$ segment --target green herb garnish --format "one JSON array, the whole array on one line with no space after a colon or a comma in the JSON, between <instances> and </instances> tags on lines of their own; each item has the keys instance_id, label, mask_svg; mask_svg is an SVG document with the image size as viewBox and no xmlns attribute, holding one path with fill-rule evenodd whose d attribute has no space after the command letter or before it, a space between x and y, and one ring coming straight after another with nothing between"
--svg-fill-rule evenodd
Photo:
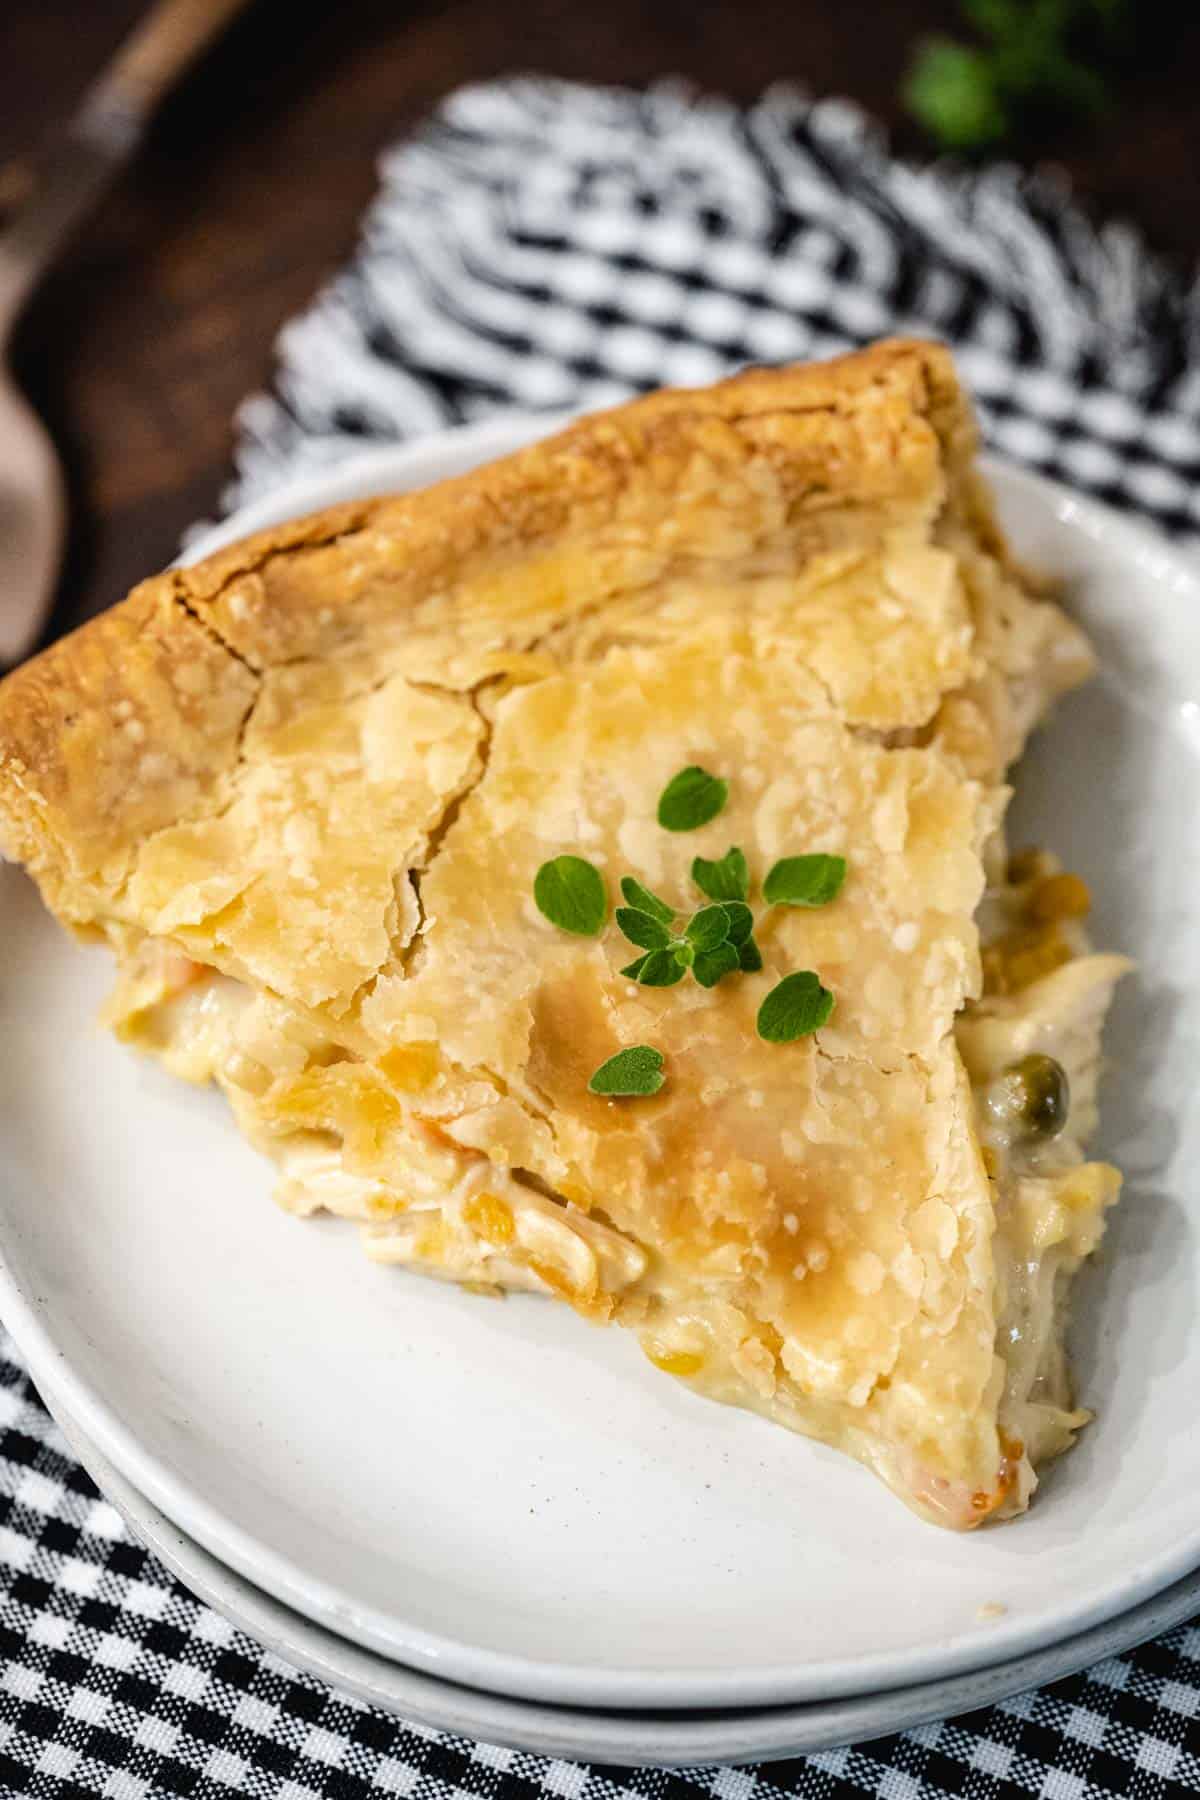
<instances>
[{"instance_id":1,"label":"green herb garnish","mask_svg":"<svg viewBox=\"0 0 1200 1800\"><path fill-rule=\"evenodd\" d=\"M1068 114L1097 117L1112 105L1112 82L1130 66L1138 15L1134 0L960 0L959 10L976 34L976 43L939 35L919 40L901 94L908 109L945 150L980 150L1041 121L1057 124Z\"/></svg>"},{"instance_id":2,"label":"green herb garnish","mask_svg":"<svg viewBox=\"0 0 1200 1800\"><path fill-rule=\"evenodd\" d=\"M672 949L655 949L620 970L623 976L645 986L656 987L672 986L682 980L687 967Z\"/></svg>"},{"instance_id":3,"label":"green herb garnish","mask_svg":"<svg viewBox=\"0 0 1200 1800\"><path fill-rule=\"evenodd\" d=\"M763 966L762 956L754 937L750 936L742 944L738 946L739 966L743 972L753 973L761 970Z\"/></svg>"},{"instance_id":4,"label":"green herb garnish","mask_svg":"<svg viewBox=\"0 0 1200 1800\"><path fill-rule=\"evenodd\" d=\"M728 942L737 949L739 969L751 973L761 970L763 965L760 950L753 936L753 915L749 907L743 902L724 902L724 908L729 919Z\"/></svg>"},{"instance_id":5,"label":"green herb garnish","mask_svg":"<svg viewBox=\"0 0 1200 1800\"><path fill-rule=\"evenodd\" d=\"M831 992L823 987L817 975L808 970L788 974L767 995L760 1006L757 1018L757 1032L764 1040L775 1043L788 1043L814 1032L827 1022L834 1008L834 998Z\"/></svg>"},{"instance_id":6,"label":"green herb garnish","mask_svg":"<svg viewBox=\"0 0 1200 1800\"><path fill-rule=\"evenodd\" d=\"M699 766L691 765L676 774L663 791L658 804L657 817L662 828L675 832L694 830L712 820L723 810L728 798L728 783L722 779L714 776Z\"/></svg>"},{"instance_id":7,"label":"green herb garnish","mask_svg":"<svg viewBox=\"0 0 1200 1800\"><path fill-rule=\"evenodd\" d=\"M544 916L559 928L580 936L595 936L600 932L607 916L608 904L603 878L592 864L577 856L564 854L544 863L537 872L533 889L535 902Z\"/></svg>"},{"instance_id":8,"label":"green herb garnish","mask_svg":"<svg viewBox=\"0 0 1200 1800\"><path fill-rule=\"evenodd\" d=\"M749 908L738 902L714 904L696 911L679 935L673 932L663 920L633 906L617 908L615 916L619 928L630 941L648 953L620 971L626 977L646 986L672 986L690 969L703 986L709 987L740 966L740 948L747 940L753 923ZM632 894L640 887L631 877L621 884L623 893Z\"/></svg>"},{"instance_id":9,"label":"green herb garnish","mask_svg":"<svg viewBox=\"0 0 1200 1800\"><path fill-rule=\"evenodd\" d=\"M753 928L753 916L750 909L744 902L732 901L723 903L723 908L728 924L727 932L728 940L735 945L741 945L750 938Z\"/></svg>"},{"instance_id":10,"label":"green herb garnish","mask_svg":"<svg viewBox=\"0 0 1200 1800\"><path fill-rule=\"evenodd\" d=\"M725 906L715 904L696 912L685 927L685 939L697 952L710 951L723 944L730 938L730 920Z\"/></svg>"},{"instance_id":11,"label":"green herb garnish","mask_svg":"<svg viewBox=\"0 0 1200 1800\"><path fill-rule=\"evenodd\" d=\"M621 882L621 891L627 905L651 916L666 924L671 923L676 916L675 911L634 877L626 875Z\"/></svg>"},{"instance_id":12,"label":"green herb garnish","mask_svg":"<svg viewBox=\"0 0 1200 1800\"><path fill-rule=\"evenodd\" d=\"M670 928L658 918L633 907L618 907L615 914L616 923L628 940L640 948L648 950L668 948L674 938Z\"/></svg>"},{"instance_id":13,"label":"green herb garnish","mask_svg":"<svg viewBox=\"0 0 1200 1800\"><path fill-rule=\"evenodd\" d=\"M692 880L704 895L714 901L745 901L749 891L749 874L746 859L741 849L733 845L722 859L712 861L696 856L691 868Z\"/></svg>"},{"instance_id":14,"label":"green herb garnish","mask_svg":"<svg viewBox=\"0 0 1200 1800\"><path fill-rule=\"evenodd\" d=\"M845 858L836 855L810 854L782 859L774 864L763 885L763 895L769 904L814 907L826 905L834 899L840 891L846 878L847 866Z\"/></svg>"},{"instance_id":15,"label":"green herb garnish","mask_svg":"<svg viewBox=\"0 0 1200 1800\"><path fill-rule=\"evenodd\" d=\"M691 969L697 983L706 988L712 988L725 976L739 969L739 949L727 941L707 950L697 952Z\"/></svg>"},{"instance_id":16,"label":"green herb garnish","mask_svg":"<svg viewBox=\"0 0 1200 1800\"><path fill-rule=\"evenodd\" d=\"M744 851L732 845L721 859L693 858L691 879L708 901L680 926L676 910L631 874L621 878L623 905L616 907L615 920L621 932L642 954L621 970L622 976L642 986L664 988L679 984L690 971L699 985L709 990L734 971L761 972L764 961L754 936L754 914L747 903L751 876ZM543 915L558 927L581 936L596 936L608 917L608 900L601 872L583 858L564 854L542 865L534 881L534 898ZM815 972L807 969L784 976L768 993L758 1009L757 1031L765 1041L784 1044L812 1034L828 1021L836 1003ZM848 871L845 858L820 852L777 860L763 883L763 896L770 905L817 907L830 903L842 889ZM663 792L658 805L658 822L669 831L692 830L715 818L728 801L728 782L694 765L679 771ZM597 1069L588 1083L591 1092L607 1097L652 1095L664 1085L663 1053L643 1044L617 1053Z\"/></svg>"},{"instance_id":17,"label":"green herb garnish","mask_svg":"<svg viewBox=\"0 0 1200 1800\"><path fill-rule=\"evenodd\" d=\"M661 1089L665 1081L663 1070L664 1058L660 1051L648 1045L636 1045L619 1052L604 1062L594 1073L587 1084L591 1092L604 1097L629 1097L653 1095Z\"/></svg>"}]
</instances>

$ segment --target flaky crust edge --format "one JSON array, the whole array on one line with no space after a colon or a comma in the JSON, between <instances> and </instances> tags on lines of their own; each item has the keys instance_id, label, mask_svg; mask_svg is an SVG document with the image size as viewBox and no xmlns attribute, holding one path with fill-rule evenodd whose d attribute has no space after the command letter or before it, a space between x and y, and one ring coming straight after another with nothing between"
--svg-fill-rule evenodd
<instances>
[{"instance_id":1,"label":"flaky crust edge","mask_svg":"<svg viewBox=\"0 0 1200 1800\"><path fill-rule=\"evenodd\" d=\"M976 433L948 352L936 343L894 339L828 362L748 371L703 390L665 390L582 420L557 435L470 473L413 493L344 504L261 531L186 569L171 570L137 586L126 600L54 645L0 683L0 849L28 866L51 905L70 921L94 916L97 891L117 888L138 846L150 833L189 816L234 765L262 670L278 662L361 651L427 595L462 588L469 606L471 572L501 561L519 562L572 534L586 536L615 517L628 540L671 536L673 552L701 554L705 545L688 543L689 503L675 500L698 459L724 472L745 472L753 506L752 467L765 458L783 500L775 509L802 553L851 542L894 525L930 526L949 496L975 493L969 471ZM991 531L978 494L970 502L976 530Z\"/></svg>"}]
</instances>

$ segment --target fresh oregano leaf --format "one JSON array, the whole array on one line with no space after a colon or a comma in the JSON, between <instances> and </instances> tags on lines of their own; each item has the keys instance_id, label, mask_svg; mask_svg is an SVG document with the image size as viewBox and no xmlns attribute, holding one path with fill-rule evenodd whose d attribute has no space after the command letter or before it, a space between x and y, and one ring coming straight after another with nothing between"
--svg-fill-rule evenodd
<instances>
[{"instance_id":1,"label":"fresh oregano leaf","mask_svg":"<svg viewBox=\"0 0 1200 1800\"><path fill-rule=\"evenodd\" d=\"M740 969L744 972L759 972L763 966L762 956L758 946L753 936L749 936L737 947L738 951Z\"/></svg>"},{"instance_id":2,"label":"fresh oregano leaf","mask_svg":"<svg viewBox=\"0 0 1200 1800\"><path fill-rule=\"evenodd\" d=\"M760 1006L757 1018L757 1032L764 1040L775 1043L788 1043L814 1032L826 1023L833 1011L834 998L831 992L823 987L817 975L811 971L799 971L784 977L767 995Z\"/></svg>"},{"instance_id":3,"label":"fresh oregano leaf","mask_svg":"<svg viewBox=\"0 0 1200 1800\"><path fill-rule=\"evenodd\" d=\"M690 765L676 774L663 791L658 804L657 816L659 824L667 830L678 832L693 830L709 822L721 812L728 798L728 783L698 766Z\"/></svg>"},{"instance_id":4,"label":"fresh oregano leaf","mask_svg":"<svg viewBox=\"0 0 1200 1800\"><path fill-rule=\"evenodd\" d=\"M724 943L730 935L730 924L725 907L718 903L696 912L685 928L686 939L698 952L709 951Z\"/></svg>"},{"instance_id":5,"label":"fresh oregano leaf","mask_svg":"<svg viewBox=\"0 0 1200 1800\"><path fill-rule=\"evenodd\" d=\"M671 950L683 969L687 969L691 967L695 958L696 952L692 944L685 939L676 938L672 941Z\"/></svg>"},{"instance_id":6,"label":"fresh oregano leaf","mask_svg":"<svg viewBox=\"0 0 1200 1800\"><path fill-rule=\"evenodd\" d=\"M712 988L726 975L739 969L739 950L729 942L723 942L710 949L697 951L692 967L692 973L699 984L706 988Z\"/></svg>"},{"instance_id":7,"label":"fresh oregano leaf","mask_svg":"<svg viewBox=\"0 0 1200 1800\"><path fill-rule=\"evenodd\" d=\"M626 875L621 882L621 892L628 906L635 908L666 924L671 923L676 916L675 911L634 877Z\"/></svg>"},{"instance_id":8,"label":"fresh oregano leaf","mask_svg":"<svg viewBox=\"0 0 1200 1800\"><path fill-rule=\"evenodd\" d=\"M768 903L810 907L823 906L833 900L840 891L846 878L847 866L845 858L836 855L810 854L782 859L774 864L763 885L763 894Z\"/></svg>"},{"instance_id":9,"label":"fresh oregano leaf","mask_svg":"<svg viewBox=\"0 0 1200 1800\"><path fill-rule=\"evenodd\" d=\"M535 876L533 891L535 902L542 913L553 925L577 935L593 936L599 933L607 916L608 904L603 878L593 864L577 856L564 854L544 863Z\"/></svg>"},{"instance_id":10,"label":"fresh oregano leaf","mask_svg":"<svg viewBox=\"0 0 1200 1800\"><path fill-rule=\"evenodd\" d=\"M667 926L660 920L634 907L618 907L615 913L615 919L619 928L629 941L643 949L649 950L666 948L671 943L671 934Z\"/></svg>"},{"instance_id":11,"label":"fresh oregano leaf","mask_svg":"<svg viewBox=\"0 0 1200 1800\"><path fill-rule=\"evenodd\" d=\"M665 987L673 985L684 978L685 969L673 949L653 949L633 963L622 969L621 974L639 984L654 987Z\"/></svg>"},{"instance_id":12,"label":"fresh oregano leaf","mask_svg":"<svg viewBox=\"0 0 1200 1800\"><path fill-rule=\"evenodd\" d=\"M746 859L741 849L733 845L722 859L710 861L700 857L694 859L691 869L692 880L704 895L714 901L745 901L749 890L749 873Z\"/></svg>"},{"instance_id":13,"label":"fresh oregano leaf","mask_svg":"<svg viewBox=\"0 0 1200 1800\"><path fill-rule=\"evenodd\" d=\"M657 1093L665 1083L664 1058L660 1051L648 1045L636 1045L623 1050L606 1060L591 1076L588 1086L592 1093L605 1097L644 1097Z\"/></svg>"},{"instance_id":14,"label":"fresh oregano leaf","mask_svg":"<svg viewBox=\"0 0 1200 1800\"><path fill-rule=\"evenodd\" d=\"M728 920L727 934L728 940L736 946L745 943L751 935L753 928L753 916L749 907L743 902L733 901L723 903L723 908Z\"/></svg>"}]
</instances>

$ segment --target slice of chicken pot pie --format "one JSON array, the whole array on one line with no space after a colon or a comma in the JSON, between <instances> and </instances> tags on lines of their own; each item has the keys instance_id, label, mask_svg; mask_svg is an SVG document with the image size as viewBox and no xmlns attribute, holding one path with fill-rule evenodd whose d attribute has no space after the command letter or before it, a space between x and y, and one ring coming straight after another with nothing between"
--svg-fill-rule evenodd
<instances>
[{"instance_id":1,"label":"slice of chicken pot pie","mask_svg":"<svg viewBox=\"0 0 1200 1800\"><path fill-rule=\"evenodd\" d=\"M697 1388L848 1451L929 1520L963 1529L1025 1509L1039 1462L1065 1448L1088 1415L1074 1408L1062 1345L1063 1293L1120 1188L1116 1170L1087 1160L1103 1014L1122 959L1089 951L1086 887L1045 852L1006 854L1004 773L1047 704L1090 672L1083 636L1012 564L972 465L974 430L947 354L927 344L891 343L825 365L749 373L709 390L644 398L455 482L302 519L154 580L0 687L0 826L65 924L110 943L120 968L108 1021L183 1078L220 1084L248 1138L276 1162L283 1205L356 1219L370 1255L488 1292L527 1288L633 1330L653 1364Z\"/></svg>"}]
</instances>

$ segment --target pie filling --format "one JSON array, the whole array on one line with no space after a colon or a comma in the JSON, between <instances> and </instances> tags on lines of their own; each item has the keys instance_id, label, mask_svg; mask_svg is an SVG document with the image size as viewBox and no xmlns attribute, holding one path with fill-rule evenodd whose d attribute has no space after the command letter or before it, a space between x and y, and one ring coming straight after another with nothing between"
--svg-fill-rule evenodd
<instances>
[{"instance_id":1,"label":"pie filling","mask_svg":"<svg viewBox=\"0 0 1200 1800\"><path fill-rule=\"evenodd\" d=\"M278 1165L278 1203L300 1216L325 1211L358 1222L366 1254L491 1295L520 1289L565 1299L587 1317L630 1324L652 1364L720 1400L755 1410L853 1453L926 1517L960 1530L1025 1509L1040 1462L1064 1450L1091 1414L1074 1406L1063 1341L1069 1280L1102 1238L1105 1210L1119 1197L1120 1173L1109 1164L1085 1160L1084 1145L1095 1123L1101 1032L1114 983L1130 966L1126 958L1091 951L1084 920L1090 904L1085 885L1045 852L1022 852L1006 861L997 837L989 859L1004 869L978 909L985 990L958 1017L955 1037L970 1082L971 1132L995 1195L995 1406L1000 1454L993 1482L971 1490L922 1466L909 1447L830 1416L778 1365L778 1344L747 1337L721 1304L660 1268L653 1254L605 1220L520 1168L502 1168L471 1143L471 1117L446 1117L422 1104L441 1067L436 1046L417 1042L367 1062L328 1036L320 1023L150 938L125 954L106 1017L120 1038L156 1055L176 1077L222 1087L246 1137ZM819 1277L824 1262L820 1245L807 1251L807 1268ZM409 1154L397 1156L397 1125Z\"/></svg>"}]
</instances>

